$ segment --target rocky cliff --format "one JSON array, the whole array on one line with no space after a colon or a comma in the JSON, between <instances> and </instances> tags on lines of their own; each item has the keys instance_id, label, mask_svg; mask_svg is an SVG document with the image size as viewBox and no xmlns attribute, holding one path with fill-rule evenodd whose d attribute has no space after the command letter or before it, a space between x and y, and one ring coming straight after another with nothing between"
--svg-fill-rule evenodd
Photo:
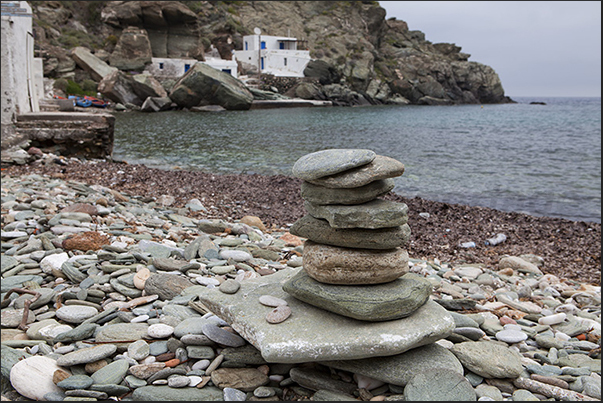
<instances>
[{"instance_id":1,"label":"rocky cliff","mask_svg":"<svg viewBox=\"0 0 603 403\"><path fill-rule=\"evenodd\" d=\"M123 71L140 71L154 57L191 57L201 61L207 52L219 53L223 58L230 58L232 49L242 49L242 37L253 33L254 27L259 27L265 35L290 36L305 41L313 59L304 72L307 78L299 80L281 80L265 76L262 80L266 88L276 89L286 95L311 99L328 99L339 105L370 104L427 104L504 103L513 101L505 95L500 79L491 67L468 60L470 55L461 52L461 47L454 44L428 42L423 32L409 30L405 22L392 18L385 20L386 11L374 1L92 1L31 1L33 11L36 55L44 58L44 75L53 78L71 78L76 82L97 81L71 59L71 49L80 46L88 47L96 57ZM168 94L173 83L163 83ZM245 66L240 65L241 74L246 74Z\"/></svg>"}]
</instances>

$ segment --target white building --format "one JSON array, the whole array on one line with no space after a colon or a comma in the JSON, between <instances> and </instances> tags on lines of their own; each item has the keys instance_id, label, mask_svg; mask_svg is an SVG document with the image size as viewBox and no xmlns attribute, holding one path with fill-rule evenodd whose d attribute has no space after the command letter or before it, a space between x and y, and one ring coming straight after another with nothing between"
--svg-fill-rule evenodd
<instances>
[{"instance_id":1,"label":"white building","mask_svg":"<svg viewBox=\"0 0 603 403\"><path fill-rule=\"evenodd\" d=\"M311 60L309 51L305 50L298 50L298 39L291 37L285 37L261 35L243 36L243 50L235 50L234 54L238 61L256 66L258 66L261 73L267 73L275 76L294 77L304 77L303 72L306 66Z\"/></svg>"},{"instance_id":2,"label":"white building","mask_svg":"<svg viewBox=\"0 0 603 403\"><path fill-rule=\"evenodd\" d=\"M198 61L194 59L162 58L158 58L152 57L152 63L147 66L145 70L155 77L181 77L191 68L197 63L204 63L216 69L232 75L233 77L238 78L237 62L234 60L227 60L219 58L210 57L206 57L206 61Z\"/></svg>"},{"instance_id":3,"label":"white building","mask_svg":"<svg viewBox=\"0 0 603 403\"><path fill-rule=\"evenodd\" d=\"M1 105L2 142L5 142L17 115L39 111L39 101L43 96L43 64L41 58L34 58L34 39L32 27L32 9L26 1L1 1L1 86L2 90Z\"/></svg>"}]
</instances>

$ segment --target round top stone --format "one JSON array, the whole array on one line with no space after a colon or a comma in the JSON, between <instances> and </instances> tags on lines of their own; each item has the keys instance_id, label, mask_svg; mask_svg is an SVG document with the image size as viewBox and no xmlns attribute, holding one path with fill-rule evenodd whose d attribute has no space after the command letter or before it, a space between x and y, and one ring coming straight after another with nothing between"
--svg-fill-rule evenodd
<instances>
[{"instance_id":1,"label":"round top stone","mask_svg":"<svg viewBox=\"0 0 603 403\"><path fill-rule=\"evenodd\" d=\"M326 176L335 174L370 163L375 159L376 154L373 150L359 149L328 149L308 154L298 159L295 163L292 169L293 176L305 180L314 180Z\"/></svg>"}]
</instances>

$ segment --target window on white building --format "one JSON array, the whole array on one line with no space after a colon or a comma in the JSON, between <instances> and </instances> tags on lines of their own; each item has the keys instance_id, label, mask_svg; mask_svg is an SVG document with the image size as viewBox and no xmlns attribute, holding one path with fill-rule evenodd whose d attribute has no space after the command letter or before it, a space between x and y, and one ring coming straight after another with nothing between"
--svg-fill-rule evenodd
<instances>
[{"instance_id":1,"label":"window on white building","mask_svg":"<svg viewBox=\"0 0 603 403\"><path fill-rule=\"evenodd\" d=\"M284 66L287 66L287 58L284 58Z\"/></svg>"}]
</instances>

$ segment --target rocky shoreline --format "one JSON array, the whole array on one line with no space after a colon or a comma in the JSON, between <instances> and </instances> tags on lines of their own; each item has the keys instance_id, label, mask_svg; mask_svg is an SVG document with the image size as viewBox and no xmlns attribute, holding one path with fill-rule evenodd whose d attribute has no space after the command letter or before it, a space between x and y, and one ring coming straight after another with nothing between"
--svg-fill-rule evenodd
<instances>
[{"instance_id":1,"label":"rocky shoreline","mask_svg":"<svg viewBox=\"0 0 603 403\"><path fill-rule=\"evenodd\" d=\"M572 281L601 285L601 223L572 221L560 218L538 217L516 212L505 212L485 207L471 206L432 201L416 197L408 198L391 192L382 198L407 204L412 233L408 249L411 257L429 260L437 259L443 262L496 265L500 256L507 255L536 254L544 259L543 271ZM208 208L207 212L193 213L195 218L221 218L232 220L248 215L258 216L268 228L287 228L306 213L300 191L301 179L282 175L216 174L178 169L166 170L135 164L97 160L68 159L45 154L27 164L5 166L2 173L19 175L35 173L63 179L105 186L126 194L141 195L150 201L166 195L174 199L169 208L182 207L192 198L197 198ZM498 245L485 245L485 240L503 232L507 239ZM475 242L476 246L472 248L459 247L464 242Z\"/></svg>"},{"instance_id":2,"label":"rocky shoreline","mask_svg":"<svg viewBox=\"0 0 603 403\"><path fill-rule=\"evenodd\" d=\"M304 214L299 181L285 176L227 175L151 169L142 165L66 159L46 154L30 164L2 168L2 400L270 400L375 400L600 400L600 224L582 223L400 197L389 193L386 198L408 204L408 222L414 234L408 246L410 275L424 278L433 286L429 301L416 316L381 323L380 342L371 341L373 326L342 322L338 315L327 314L289 296L278 286L301 270L304 239L288 233L292 223ZM282 321L268 321L273 308L267 297L285 299L292 313ZM482 241L501 231L507 235L505 243L487 247ZM324 340L331 346L326 360L312 349ZM440 319L437 331L423 327L434 311ZM397 337L388 327L405 329L409 337ZM474 240L476 248L459 248L460 243ZM366 343L381 348L376 357Z\"/></svg>"}]
</instances>

